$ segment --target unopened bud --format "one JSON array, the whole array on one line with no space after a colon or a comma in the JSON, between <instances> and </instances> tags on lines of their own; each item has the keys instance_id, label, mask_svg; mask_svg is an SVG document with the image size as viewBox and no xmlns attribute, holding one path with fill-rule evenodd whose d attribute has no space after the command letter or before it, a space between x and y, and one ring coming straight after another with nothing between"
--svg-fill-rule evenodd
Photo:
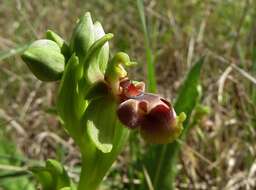
<instances>
[{"instance_id":1,"label":"unopened bud","mask_svg":"<svg viewBox=\"0 0 256 190\"><path fill-rule=\"evenodd\" d=\"M60 47L54 42L50 40L42 39L44 40L38 40L31 44L26 51L22 54L22 58L24 61L28 66L32 72L39 80L46 81L55 81L61 78L62 74L64 70L65 60L64 56L61 53Z\"/></svg>"}]
</instances>

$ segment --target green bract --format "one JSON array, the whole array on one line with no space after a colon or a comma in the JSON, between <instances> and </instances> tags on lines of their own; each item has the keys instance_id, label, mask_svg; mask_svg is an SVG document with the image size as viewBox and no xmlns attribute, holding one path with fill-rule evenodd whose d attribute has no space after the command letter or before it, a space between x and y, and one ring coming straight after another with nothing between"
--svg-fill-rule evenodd
<instances>
[{"instance_id":1,"label":"green bract","mask_svg":"<svg viewBox=\"0 0 256 190\"><path fill-rule=\"evenodd\" d=\"M56 42L59 47L60 47L61 51L61 52L64 56L67 61L69 59L71 55L71 51L67 44L59 35L54 32L50 30L49 29L46 33L46 38L55 42Z\"/></svg>"},{"instance_id":2,"label":"green bract","mask_svg":"<svg viewBox=\"0 0 256 190\"><path fill-rule=\"evenodd\" d=\"M62 74L64 70L65 60L64 56L61 53L60 47L54 42L50 40L42 39L44 40L38 40L31 44L25 52L23 53L22 58L36 77L40 80L45 81L55 81L61 78Z\"/></svg>"}]
</instances>

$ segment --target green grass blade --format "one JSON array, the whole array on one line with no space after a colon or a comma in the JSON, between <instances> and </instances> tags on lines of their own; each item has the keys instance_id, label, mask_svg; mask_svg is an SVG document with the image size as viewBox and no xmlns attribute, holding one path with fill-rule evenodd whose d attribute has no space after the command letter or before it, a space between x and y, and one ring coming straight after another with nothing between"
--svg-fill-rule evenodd
<instances>
[{"instance_id":1,"label":"green grass blade","mask_svg":"<svg viewBox=\"0 0 256 190\"><path fill-rule=\"evenodd\" d=\"M178 141L173 142L167 145L152 145L149 149L146 155L145 160L146 167L150 176L155 189L166 189L171 190L175 188L173 187L176 174L176 168L178 155L180 148ZM183 83L176 102L174 107L177 113L185 112L187 116L187 120L184 123L184 130L181 138L185 138L186 135L189 128L189 119L192 112L198 101L199 97L198 87L201 68L205 58L201 58L192 68L189 72L186 79Z\"/></svg>"},{"instance_id":2,"label":"green grass blade","mask_svg":"<svg viewBox=\"0 0 256 190\"><path fill-rule=\"evenodd\" d=\"M26 50L26 49L30 44L29 42L28 44L20 46L17 47L12 49L1 52L0 53L0 61L1 61L10 57L14 56L18 54L20 54Z\"/></svg>"},{"instance_id":3,"label":"green grass blade","mask_svg":"<svg viewBox=\"0 0 256 190\"><path fill-rule=\"evenodd\" d=\"M155 92L157 91L157 87L155 75L154 63L154 59L153 52L150 46L150 40L146 23L144 11L144 7L143 0L137 0L137 5L140 18L142 25L144 36L144 44L146 52L147 70L147 81L148 89L146 89L150 92Z\"/></svg>"}]
</instances>

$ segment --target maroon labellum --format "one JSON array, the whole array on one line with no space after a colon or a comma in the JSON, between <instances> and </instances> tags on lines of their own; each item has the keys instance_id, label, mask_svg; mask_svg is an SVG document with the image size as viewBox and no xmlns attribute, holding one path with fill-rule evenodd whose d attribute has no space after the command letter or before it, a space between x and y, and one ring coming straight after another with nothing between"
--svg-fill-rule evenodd
<instances>
[{"instance_id":1,"label":"maroon labellum","mask_svg":"<svg viewBox=\"0 0 256 190\"><path fill-rule=\"evenodd\" d=\"M121 102L118 108L117 112L119 119L123 124L129 128L134 129L139 129L142 136L147 142L151 143L162 144L170 142L177 137L180 133L182 128L178 124L176 114L174 110L169 102L158 95L149 93L143 93L144 87L141 83L133 84L130 80L125 80L120 83L121 92L120 97Z\"/></svg>"}]
</instances>

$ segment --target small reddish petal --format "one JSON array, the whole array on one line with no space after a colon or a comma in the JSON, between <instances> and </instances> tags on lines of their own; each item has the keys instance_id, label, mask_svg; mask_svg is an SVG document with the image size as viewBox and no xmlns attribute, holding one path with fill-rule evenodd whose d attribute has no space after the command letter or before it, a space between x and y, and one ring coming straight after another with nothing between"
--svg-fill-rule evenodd
<instances>
[{"instance_id":1,"label":"small reddish petal","mask_svg":"<svg viewBox=\"0 0 256 190\"><path fill-rule=\"evenodd\" d=\"M126 92L128 96L132 97L140 95L141 93L136 87L134 84L130 84L128 87Z\"/></svg>"},{"instance_id":2,"label":"small reddish petal","mask_svg":"<svg viewBox=\"0 0 256 190\"><path fill-rule=\"evenodd\" d=\"M138 96L142 94L144 89L143 87L144 87L143 85L144 83L133 84L131 80L127 79L124 79L124 80L120 82L121 93L120 96L123 97L123 96L127 98L128 99L132 97L134 97Z\"/></svg>"}]
</instances>

